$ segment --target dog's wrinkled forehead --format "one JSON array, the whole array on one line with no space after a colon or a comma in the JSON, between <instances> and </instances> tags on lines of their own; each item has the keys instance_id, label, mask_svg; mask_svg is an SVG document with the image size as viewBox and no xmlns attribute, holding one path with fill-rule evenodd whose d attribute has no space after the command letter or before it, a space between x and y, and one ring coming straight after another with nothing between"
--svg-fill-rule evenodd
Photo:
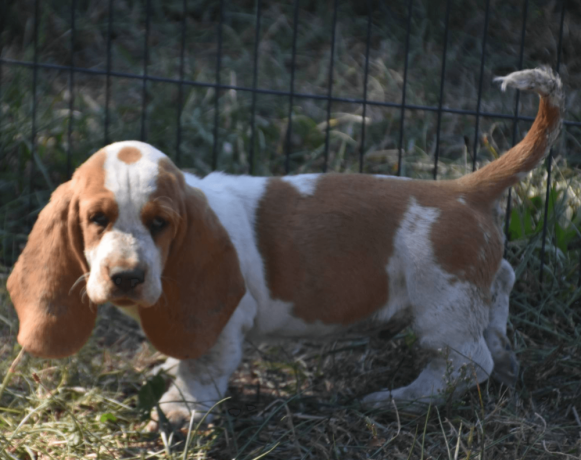
<instances>
[{"instance_id":1,"label":"dog's wrinkled forehead","mask_svg":"<svg viewBox=\"0 0 581 460\"><path fill-rule=\"evenodd\" d=\"M163 153L148 144L135 141L113 143L106 148L106 157L104 165L105 173L105 187L114 193L120 210L139 212L150 196L157 189L157 180L159 173L159 161L163 158L167 158Z\"/></svg>"}]
</instances>

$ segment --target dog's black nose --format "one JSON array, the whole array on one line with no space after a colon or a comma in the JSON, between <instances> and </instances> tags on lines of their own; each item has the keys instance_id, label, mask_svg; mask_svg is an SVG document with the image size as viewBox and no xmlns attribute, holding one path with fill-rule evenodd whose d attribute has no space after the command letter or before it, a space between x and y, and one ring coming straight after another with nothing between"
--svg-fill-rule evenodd
<instances>
[{"instance_id":1,"label":"dog's black nose","mask_svg":"<svg viewBox=\"0 0 581 460\"><path fill-rule=\"evenodd\" d=\"M134 288L138 285L143 283L145 278L145 271L141 269L137 268L133 269L119 268L114 268L110 270L110 277L113 283L124 292L128 292Z\"/></svg>"}]
</instances>

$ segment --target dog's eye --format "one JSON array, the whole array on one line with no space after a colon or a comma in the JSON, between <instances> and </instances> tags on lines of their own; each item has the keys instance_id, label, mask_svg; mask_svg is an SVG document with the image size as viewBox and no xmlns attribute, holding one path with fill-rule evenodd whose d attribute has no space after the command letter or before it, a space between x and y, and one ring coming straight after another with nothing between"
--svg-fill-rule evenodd
<instances>
[{"instance_id":1,"label":"dog's eye","mask_svg":"<svg viewBox=\"0 0 581 460\"><path fill-rule=\"evenodd\" d=\"M150 230L153 235L157 234L159 232L164 228L166 227L167 223L164 219L160 217L156 217L151 221L150 226Z\"/></svg>"},{"instance_id":2,"label":"dog's eye","mask_svg":"<svg viewBox=\"0 0 581 460\"><path fill-rule=\"evenodd\" d=\"M109 224L109 220L104 213L100 212L94 214L90 217L90 221L101 227L105 227Z\"/></svg>"}]
</instances>

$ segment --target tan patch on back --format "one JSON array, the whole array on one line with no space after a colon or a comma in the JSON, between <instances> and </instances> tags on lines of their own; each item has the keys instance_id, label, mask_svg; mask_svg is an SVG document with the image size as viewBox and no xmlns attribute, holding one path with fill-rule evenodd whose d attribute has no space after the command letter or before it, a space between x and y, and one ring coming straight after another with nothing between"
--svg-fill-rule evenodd
<instances>
[{"instance_id":1,"label":"tan patch on back","mask_svg":"<svg viewBox=\"0 0 581 460\"><path fill-rule=\"evenodd\" d=\"M142 157L142 153L138 148L134 147L124 147L118 152L117 156L119 160L127 164L131 164L137 162Z\"/></svg>"},{"instance_id":2,"label":"tan patch on back","mask_svg":"<svg viewBox=\"0 0 581 460\"><path fill-rule=\"evenodd\" d=\"M349 324L368 317L388 302L389 294L386 267L394 251L394 238L412 197L423 207L436 207L441 214L432 226L430 236L436 261L442 269L481 288L486 294L502 257L502 241L490 209L475 209L456 200L463 193L457 182L405 181L392 180L364 175L342 175L328 174L320 178L313 196L303 196L291 185L279 179L271 179L257 211L256 227L259 249L264 259L267 283L273 298L293 303L295 315L309 322L319 320L326 324ZM484 247L485 260L480 256Z\"/></svg>"},{"instance_id":3,"label":"tan patch on back","mask_svg":"<svg viewBox=\"0 0 581 460\"><path fill-rule=\"evenodd\" d=\"M407 200L398 200L386 206L391 183L370 176L329 174L321 177L313 196L302 196L295 187L279 179L271 179L257 213L257 231L260 251L265 260L267 281L272 297L293 303L295 315L309 322L319 320L325 323L349 324L368 316L388 301L388 284L386 266L393 251L393 241L397 226L407 206Z\"/></svg>"}]
</instances>

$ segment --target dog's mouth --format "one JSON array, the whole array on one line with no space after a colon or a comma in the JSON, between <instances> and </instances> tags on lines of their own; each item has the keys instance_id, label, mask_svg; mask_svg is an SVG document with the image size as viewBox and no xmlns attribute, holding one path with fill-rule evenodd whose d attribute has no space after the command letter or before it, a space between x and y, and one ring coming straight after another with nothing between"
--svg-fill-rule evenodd
<instances>
[{"instance_id":1,"label":"dog's mouth","mask_svg":"<svg viewBox=\"0 0 581 460\"><path fill-rule=\"evenodd\" d=\"M138 306L139 302L134 299L133 299L126 297L122 297L122 298L111 299L111 303L119 307L134 307Z\"/></svg>"},{"instance_id":2,"label":"dog's mouth","mask_svg":"<svg viewBox=\"0 0 581 460\"><path fill-rule=\"evenodd\" d=\"M124 294L125 295L114 296L109 298L108 302L118 307L125 308L135 308L140 307L147 308L152 307L155 303L136 295L135 296Z\"/></svg>"},{"instance_id":3,"label":"dog's mouth","mask_svg":"<svg viewBox=\"0 0 581 460\"><path fill-rule=\"evenodd\" d=\"M87 288L87 294L92 303L99 305L109 303L117 307L124 308L134 308L138 307L147 308L154 306L158 301L162 294L161 290L154 289L155 285L146 284L142 283L132 289L122 289L109 282L104 290L97 282L92 284L89 282Z\"/></svg>"}]
</instances>

